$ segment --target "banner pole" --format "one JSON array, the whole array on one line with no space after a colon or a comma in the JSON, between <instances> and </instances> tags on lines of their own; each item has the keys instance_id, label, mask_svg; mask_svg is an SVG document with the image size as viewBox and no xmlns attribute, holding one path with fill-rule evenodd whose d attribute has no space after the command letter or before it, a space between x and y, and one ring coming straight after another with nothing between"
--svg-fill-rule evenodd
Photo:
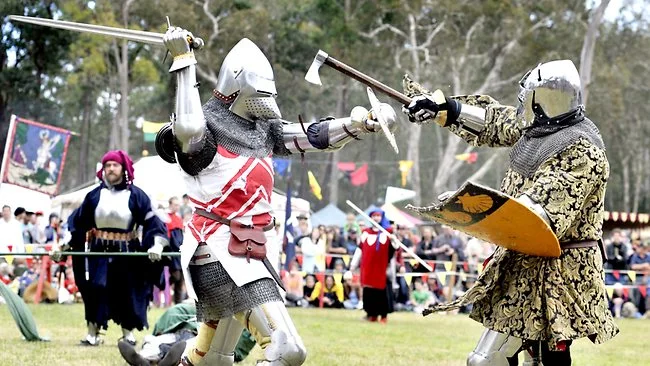
<instances>
[{"instance_id":1,"label":"banner pole","mask_svg":"<svg viewBox=\"0 0 650 366\"><path fill-rule=\"evenodd\" d=\"M8 162L9 153L9 148L11 141L10 142L16 119L16 115L11 114L10 123L7 135L7 137L4 149L4 153L2 161L2 165L0 167L0 187L4 180L6 171L6 165Z\"/></svg>"}]
</instances>

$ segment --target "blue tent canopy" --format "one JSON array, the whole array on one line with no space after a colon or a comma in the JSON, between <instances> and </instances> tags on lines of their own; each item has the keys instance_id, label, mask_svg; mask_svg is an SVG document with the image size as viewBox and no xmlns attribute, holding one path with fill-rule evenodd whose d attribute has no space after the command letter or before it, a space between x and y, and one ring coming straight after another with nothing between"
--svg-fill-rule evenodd
<instances>
[{"instance_id":1,"label":"blue tent canopy","mask_svg":"<svg viewBox=\"0 0 650 366\"><path fill-rule=\"evenodd\" d=\"M328 226L332 225L343 226L346 220L346 214L336 206L330 203L327 206L313 214L311 217L311 222L313 227L320 225L324 225Z\"/></svg>"}]
</instances>

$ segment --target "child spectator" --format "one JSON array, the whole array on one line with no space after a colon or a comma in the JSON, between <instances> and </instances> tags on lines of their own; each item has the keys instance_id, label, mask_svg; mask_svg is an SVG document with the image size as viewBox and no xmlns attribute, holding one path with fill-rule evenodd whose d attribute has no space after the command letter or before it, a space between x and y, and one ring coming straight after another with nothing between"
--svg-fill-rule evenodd
<instances>
[{"instance_id":1,"label":"child spectator","mask_svg":"<svg viewBox=\"0 0 650 366\"><path fill-rule=\"evenodd\" d=\"M307 274L305 277L305 280L303 288L303 297L306 301L306 306L310 305L314 306L319 307L319 301L317 296L315 301L311 299L313 293L314 293L316 282L315 276L311 274Z\"/></svg>"},{"instance_id":2,"label":"child spectator","mask_svg":"<svg viewBox=\"0 0 650 366\"><path fill-rule=\"evenodd\" d=\"M323 296L323 306L326 308L343 308L344 294L343 287L340 283L336 283L333 276L329 275L325 277L325 286L320 282L316 283L315 287L310 297L310 301L318 301L322 293Z\"/></svg>"},{"instance_id":3,"label":"child spectator","mask_svg":"<svg viewBox=\"0 0 650 366\"><path fill-rule=\"evenodd\" d=\"M294 258L289 265L289 270L286 274L283 280L284 285L286 289L286 299L285 304L288 306L304 306L301 304L308 303L304 300L303 285L304 287L303 278L301 272L299 271L297 262Z\"/></svg>"},{"instance_id":4,"label":"child spectator","mask_svg":"<svg viewBox=\"0 0 650 366\"><path fill-rule=\"evenodd\" d=\"M352 272L348 271L343 274L343 281L344 299L343 304L345 309L362 309L361 296L361 289L359 283L353 281L353 276Z\"/></svg>"}]
</instances>

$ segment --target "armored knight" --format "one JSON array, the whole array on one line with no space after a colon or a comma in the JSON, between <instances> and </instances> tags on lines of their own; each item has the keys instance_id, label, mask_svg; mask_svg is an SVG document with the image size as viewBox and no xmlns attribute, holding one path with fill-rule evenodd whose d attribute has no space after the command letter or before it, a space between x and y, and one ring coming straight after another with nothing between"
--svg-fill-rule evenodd
<instances>
[{"instance_id":1,"label":"armored knight","mask_svg":"<svg viewBox=\"0 0 650 366\"><path fill-rule=\"evenodd\" d=\"M509 168L501 186L501 191L526 205L546 221L560 242L561 256L557 258L530 256L500 247L496 249L474 286L456 301L432 307L431 311L443 311L474 303L471 318L483 324L486 328L475 349L468 357L467 365L517 365L517 353L525 349L525 365L571 365L569 346L572 340L587 337L594 343L601 343L615 336L618 330L608 310L603 279L602 228L604 197L609 170L604 144L597 128L584 114L579 74L571 60L561 60L540 64L521 79L518 107L503 106L487 95L447 97L439 90L431 95L406 78L405 90L414 100L404 109L414 123L432 120L456 134L472 145L497 147L512 146Z\"/></svg>"},{"instance_id":2,"label":"armored knight","mask_svg":"<svg viewBox=\"0 0 650 366\"><path fill-rule=\"evenodd\" d=\"M221 365L234 363L233 351L244 325L253 334L264 351L264 359L258 364L275 365L301 365L306 357L306 349L284 305L278 286L280 282L274 264L278 263L279 248L271 248L276 242L271 203L273 184L272 155L287 155L312 151L328 151L340 148L348 142L381 129L373 113L356 106L349 117L319 121L304 125L283 121L275 100L276 92L272 67L260 49L248 39L243 39L232 48L223 61L212 97L202 107L199 96L192 34L184 29L171 27L164 36L164 42L174 59L169 72L175 72L177 80L176 113L171 124L159 132L156 144L159 155L169 163L177 163L186 182L189 198L196 209L187 227L181 251L181 263L183 267L188 295L197 300L197 315L201 323L194 348L186 350L181 365L197 365L208 351L217 353ZM380 111L394 128L395 113L389 105L383 104Z\"/></svg>"},{"instance_id":3,"label":"armored knight","mask_svg":"<svg viewBox=\"0 0 650 366\"><path fill-rule=\"evenodd\" d=\"M148 326L146 314L154 285L161 286L162 267L159 263L163 249L168 245L167 229L165 225L154 213L151 202L146 193L133 184L134 171L131 159L124 151L109 151L102 159L102 168L96 174L101 181L100 185L88 193L81 205L68 219L68 229L70 233L65 240L66 244L62 249L71 248L76 251L105 252L149 252L148 257L102 256L73 257L73 269L78 287L83 299L88 330L87 337L80 342L84 345L95 346L102 343L99 333L101 329L107 329L109 318L122 327L123 336L121 340L135 345L134 329L142 330ZM142 227L142 240L139 239L138 230Z\"/></svg>"}]
</instances>

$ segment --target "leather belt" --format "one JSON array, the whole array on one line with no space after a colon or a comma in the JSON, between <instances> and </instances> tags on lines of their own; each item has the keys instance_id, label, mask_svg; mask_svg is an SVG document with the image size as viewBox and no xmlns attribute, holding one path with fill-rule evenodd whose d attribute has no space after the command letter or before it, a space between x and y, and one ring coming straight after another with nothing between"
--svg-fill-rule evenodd
<instances>
[{"instance_id":1,"label":"leather belt","mask_svg":"<svg viewBox=\"0 0 650 366\"><path fill-rule=\"evenodd\" d=\"M573 249L582 248L595 247L599 246L599 242L595 240L586 240L584 241L569 242L561 243L560 244L561 249Z\"/></svg>"},{"instance_id":2,"label":"leather belt","mask_svg":"<svg viewBox=\"0 0 650 366\"><path fill-rule=\"evenodd\" d=\"M210 219L216 221L225 225L230 226L233 220L228 219L202 209L195 209L195 213L199 215ZM263 231L268 231L272 230L275 226L275 218L273 218L270 223L263 227L262 228Z\"/></svg>"},{"instance_id":3,"label":"leather belt","mask_svg":"<svg viewBox=\"0 0 650 366\"><path fill-rule=\"evenodd\" d=\"M137 236L135 232L117 233L119 232L110 232L97 229L90 229L86 234L86 240L89 241L94 238L98 239L118 241L129 241L135 239Z\"/></svg>"},{"instance_id":4,"label":"leather belt","mask_svg":"<svg viewBox=\"0 0 650 366\"><path fill-rule=\"evenodd\" d=\"M583 240L585 241L580 241L560 243L561 250L568 249L588 248L591 247L599 247L603 261L607 260L606 252L602 240Z\"/></svg>"}]
</instances>

